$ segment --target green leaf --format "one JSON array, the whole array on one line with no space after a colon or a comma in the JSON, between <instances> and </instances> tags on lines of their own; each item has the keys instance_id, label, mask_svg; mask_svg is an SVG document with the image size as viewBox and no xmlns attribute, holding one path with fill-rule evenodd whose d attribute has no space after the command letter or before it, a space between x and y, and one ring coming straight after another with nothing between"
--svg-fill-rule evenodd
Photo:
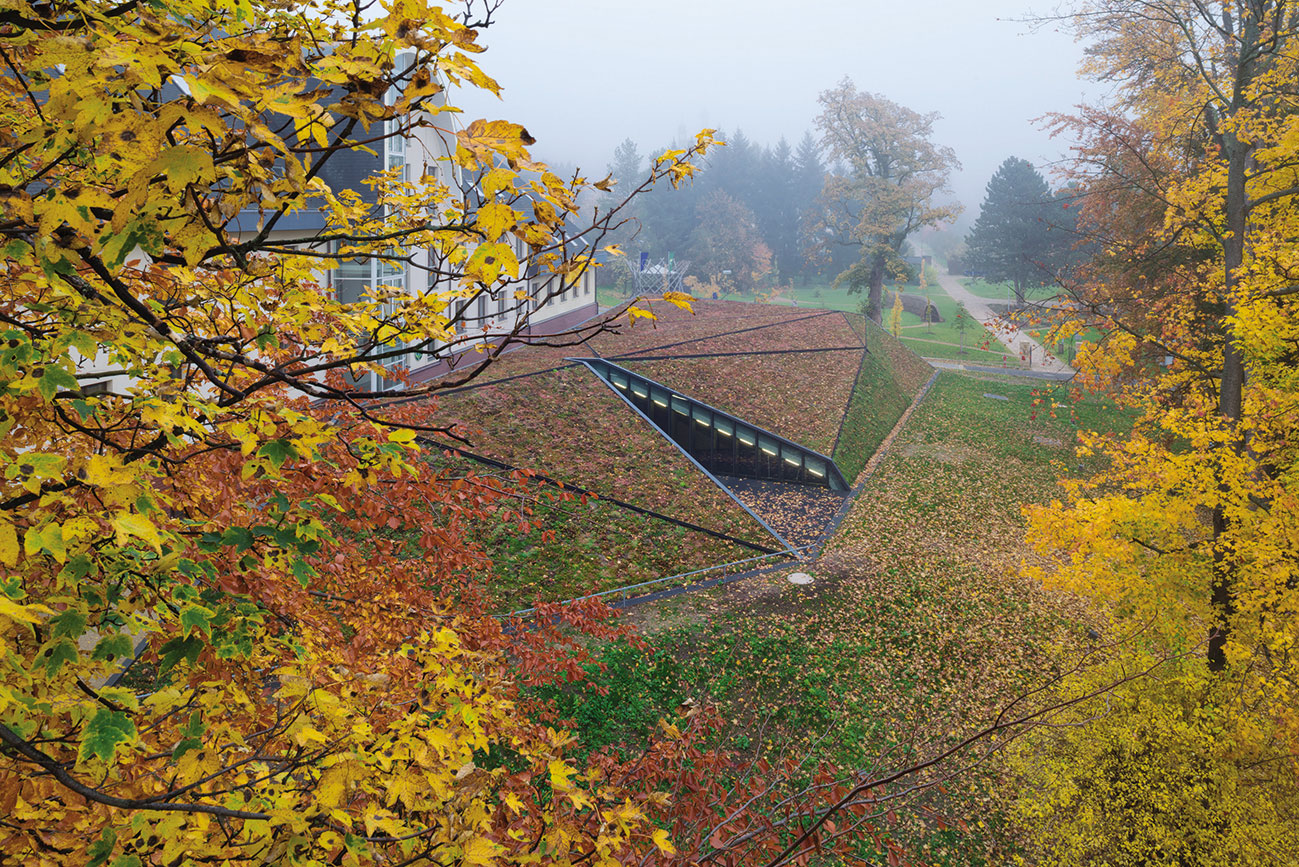
<instances>
[{"instance_id":1,"label":"green leaf","mask_svg":"<svg viewBox=\"0 0 1299 867\"><path fill-rule=\"evenodd\" d=\"M289 440L282 438L268 441L258 449L257 455L268 459L272 464L278 468L286 461L297 456L296 450Z\"/></svg>"},{"instance_id":2,"label":"green leaf","mask_svg":"<svg viewBox=\"0 0 1299 867\"><path fill-rule=\"evenodd\" d=\"M211 627L210 623L213 612L201 606L191 605L183 609L180 614L179 620L185 635L189 635L196 631L201 631L207 636L211 637Z\"/></svg>"},{"instance_id":3,"label":"green leaf","mask_svg":"<svg viewBox=\"0 0 1299 867\"><path fill-rule=\"evenodd\" d=\"M77 661L78 655L78 649L75 643L67 638L62 638L47 644L48 652L44 661L47 679L53 679L65 663Z\"/></svg>"},{"instance_id":4,"label":"green leaf","mask_svg":"<svg viewBox=\"0 0 1299 867\"><path fill-rule=\"evenodd\" d=\"M131 854L123 854L113 861L110 867L142 867L142 862L138 856Z\"/></svg>"},{"instance_id":5,"label":"green leaf","mask_svg":"<svg viewBox=\"0 0 1299 867\"><path fill-rule=\"evenodd\" d=\"M60 365L52 364L39 369L42 374L39 378L38 389L47 401L51 401L60 390L66 390L79 391L80 386L76 378Z\"/></svg>"},{"instance_id":6,"label":"green leaf","mask_svg":"<svg viewBox=\"0 0 1299 867\"><path fill-rule=\"evenodd\" d=\"M105 828L98 840L92 842L88 850L89 859L86 867L98 867L106 862L112 854L117 842L117 834L112 828Z\"/></svg>"},{"instance_id":7,"label":"green leaf","mask_svg":"<svg viewBox=\"0 0 1299 867\"><path fill-rule=\"evenodd\" d=\"M171 639L159 648L159 674L164 674L183 659L187 660L190 665L195 664L203 647L203 641L193 636Z\"/></svg>"},{"instance_id":8,"label":"green leaf","mask_svg":"<svg viewBox=\"0 0 1299 867\"><path fill-rule=\"evenodd\" d=\"M86 727L80 747L79 755L82 760L94 755L107 763L111 763L120 744L132 742L137 736L135 725L127 714L104 707L98 707Z\"/></svg>"},{"instance_id":9,"label":"green leaf","mask_svg":"<svg viewBox=\"0 0 1299 867\"><path fill-rule=\"evenodd\" d=\"M252 547L254 540L253 534L247 528L239 527L231 527L224 531L221 537L222 544L234 546L238 552L242 552Z\"/></svg>"},{"instance_id":10,"label":"green leaf","mask_svg":"<svg viewBox=\"0 0 1299 867\"><path fill-rule=\"evenodd\" d=\"M83 331L75 330L68 333L67 338L70 344L77 349L82 356L87 359L94 359L98 352L99 346L98 342L89 334Z\"/></svg>"},{"instance_id":11,"label":"green leaf","mask_svg":"<svg viewBox=\"0 0 1299 867\"><path fill-rule=\"evenodd\" d=\"M51 636L56 637L69 637L75 639L84 633L87 620L86 613L78 609L69 608L49 620L52 628Z\"/></svg>"},{"instance_id":12,"label":"green leaf","mask_svg":"<svg viewBox=\"0 0 1299 867\"><path fill-rule=\"evenodd\" d=\"M292 572L297 581L304 589L308 587L312 578L317 575L316 570L308 563L300 559L294 559L292 567Z\"/></svg>"},{"instance_id":13,"label":"green leaf","mask_svg":"<svg viewBox=\"0 0 1299 867\"><path fill-rule=\"evenodd\" d=\"M92 660L111 660L133 655L133 647L131 638L123 632L102 637L96 644L92 652Z\"/></svg>"},{"instance_id":14,"label":"green leaf","mask_svg":"<svg viewBox=\"0 0 1299 867\"><path fill-rule=\"evenodd\" d=\"M83 423L91 419L95 414L98 407L89 403L82 399L74 399L71 404Z\"/></svg>"}]
</instances>

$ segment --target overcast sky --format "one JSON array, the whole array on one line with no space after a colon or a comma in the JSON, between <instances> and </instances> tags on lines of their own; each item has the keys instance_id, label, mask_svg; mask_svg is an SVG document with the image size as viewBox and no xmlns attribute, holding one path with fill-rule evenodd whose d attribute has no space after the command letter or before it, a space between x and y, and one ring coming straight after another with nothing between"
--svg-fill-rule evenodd
<instances>
[{"instance_id":1,"label":"overcast sky","mask_svg":"<svg viewBox=\"0 0 1299 867\"><path fill-rule=\"evenodd\" d=\"M793 146L817 115L816 95L849 75L860 89L876 92L919 112L940 112L935 139L955 149L964 169L953 181L955 196L976 214L987 180L1006 156L1017 155L1044 167L1067 150L1067 143L1050 139L1032 120L1049 111L1067 111L1098 90L1074 75L1082 52L1069 35L1049 27L1036 30L1010 19L1023 18L1033 0L874 0L697 0L655 3L638 0L506 0L493 27L482 35L488 50L480 62L504 87L504 100L462 94L466 117L501 117L523 123L538 140L533 152L552 162L575 163L591 173L603 172L617 144L630 136L645 154L707 126L730 131L739 128L759 144L772 144L783 134Z\"/></svg>"}]
</instances>

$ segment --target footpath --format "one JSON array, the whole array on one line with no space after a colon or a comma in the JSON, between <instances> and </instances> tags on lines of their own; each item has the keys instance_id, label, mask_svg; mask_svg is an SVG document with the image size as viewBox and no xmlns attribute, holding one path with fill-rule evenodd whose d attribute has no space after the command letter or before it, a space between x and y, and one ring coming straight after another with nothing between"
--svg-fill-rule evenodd
<instances>
[{"instance_id":1,"label":"footpath","mask_svg":"<svg viewBox=\"0 0 1299 867\"><path fill-rule=\"evenodd\" d=\"M954 276L945 273L939 275L939 284L948 295L963 305L972 318L984 325L1010 352L1025 359L1029 366L1029 370L1053 379L1072 377L1075 372L1072 367L1052 354L1033 337L998 316L991 308L988 301L966 290Z\"/></svg>"}]
</instances>

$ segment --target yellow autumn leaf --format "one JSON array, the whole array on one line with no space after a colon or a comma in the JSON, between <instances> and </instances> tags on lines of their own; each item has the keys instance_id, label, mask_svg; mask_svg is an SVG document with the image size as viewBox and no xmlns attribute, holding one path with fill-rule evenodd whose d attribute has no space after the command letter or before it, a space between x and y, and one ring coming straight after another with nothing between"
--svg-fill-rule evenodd
<instances>
[{"instance_id":1,"label":"yellow autumn leaf","mask_svg":"<svg viewBox=\"0 0 1299 867\"><path fill-rule=\"evenodd\" d=\"M19 544L16 531L12 524L5 522L0 522L0 562L10 566L16 565L19 552Z\"/></svg>"},{"instance_id":2,"label":"yellow autumn leaf","mask_svg":"<svg viewBox=\"0 0 1299 867\"><path fill-rule=\"evenodd\" d=\"M663 829L656 829L652 834L652 840L654 844L658 849L666 854L675 854L677 850L671 841L668 832Z\"/></svg>"},{"instance_id":3,"label":"yellow autumn leaf","mask_svg":"<svg viewBox=\"0 0 1299 867\"><path fill-rule=\"evenodd\" d=\"M687 293L676 291L669 291L663 294L663 299L679 308L687 311L693 313L692 303L695 299Z\"/></svg>"},{"instance_id":4,"label":"yellow autumn leaf","mask_svg":"<svg viewBox=\"0 0 1299 867\"><path fill-rule=\"evenodd\" d=\"M556 791L566 791L572 787L572 783L570 777L576 772L573 768L569 766L561 760L552 760L548 765L551 784Z\"/></svg>"},{"instance_id":5,"label":"yellow autumn leaf","mask_svg":"<svg viewBox=\"0 0 1299 867\"><path fill-rule=\"evenodd\" d=\"M12 620L30 623L40 623L43 615L52 615L52 610L40 604L20 605L0 594L0 614Z\"/></svg>"},{"instance_id":6,"label":"yellow autumn leaf","mask_svg":"<svg viewBox=\"0 0 1299 867\"><path fill-rule=\"evenodd\" d=\"M497 863L497 859L504 851L502 847L487 838L478 837L472 839L464 846L463 859L463 864L484 867Z\"/></svg>"},{"instance_id":7,"label":"yellow autumn leaf","mask_svg":"<svg viewBox=\"0 0 1299 867\"><path fill-rule=\"evenodd\" d=\"M111 520L116 533L116 542L120 545L127 545L129 537L137 537L148 543L157 551L161 550L160 538L157 528L145 517L137 513L120 513Z\"/></svg>"}]
</instances>

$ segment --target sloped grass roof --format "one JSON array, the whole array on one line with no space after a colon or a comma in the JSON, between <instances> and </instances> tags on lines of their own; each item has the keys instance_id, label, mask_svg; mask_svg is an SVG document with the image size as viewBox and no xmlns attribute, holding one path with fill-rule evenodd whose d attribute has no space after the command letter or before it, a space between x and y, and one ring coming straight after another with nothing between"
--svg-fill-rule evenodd
<instances>
[{"instance_id":1,"label":"sloped grass roof","mask_svg":"<svg viewBox=\"0 0 1299 867\"><path fill-rule=\"evenodd\" d=\"M666 348L642 350L641 355L616 356L620 365L828 456L832 452L865 348L846 317L838 311L811 313L780 308L785 315L752 330L721 334L711 338L685 342Z\"/></svg>"},{"instance_id":2,"label":"sloped grass roof","mask_svg":"<svg viewBox=\"0 0 1299 867\"><path fill-rule=\"evenodd\" d=\"M779 541L589 370L565 358L599 356L833 458L851 483L933 371L906 347L858 314L731 302L696 302L694 315L668 305L655 305L657 323L641 322L570 347L524 347L505 354L468 386L400 408L427 423L452 426L469 441L462 450L594 492L602 499L553 500L538 482L533 506L543 529L526 531L484 523L481 540L496 565L487 591L506 610L596 592L755 556L760 552L724 535L767 550L781 548ZM835 510L833 493L751 485L735 489L736 495L795 546L814 542ZM617 506L612 498L712 531L694 530Z\"/></svg>"},{"instance_id":3,"label":"sloped grass roof","mask_svg":"<svg viewBox=\"0 0 1299 867\"><path fill-rule=\"evenodd\" d=\"M575 366L447 395L425 405L422 417L429 423L452 426L468 441L463 450L537 472L557 481L567 483L767 548L780 548L778 542L758 523L584 367Z\"/></svg>"},{"instance_id":4,"label":"sloped grass roof","mask_svg":"<svg viewBox=\"0 0 1299 867\"><path fill-rule=\"evenodd\" d=\"M846 351L771 355L744 355L648 361L618 359L624 367L827 456L832 450L862 355L862 350Z\"/></svg>"},{"instance_id":5,"label":"sloped grass roof","mask_svg":"<svg viewBox=\"0 0 1299 867\"><path fill-rule=\"evenodd\" d=\"M555 602L758 556L756 552L741 545L627 510L600 498L564 497L556 488L534 481L525 487L530 518L542 526L521 531L517 524L482 521L471 530L492 559L492 575L485 588L496 611L518 611L539 602Z\"/></svg>"},{"instance_id":6,"label":"sloped grass roof","mask_svg":"<svg viewBox=\"0 0 1299 867\"><path fill-rule=\"evenodd\" d=\"M610 358L635 354L644 354L666 348L674 348L694 341L709 340L737 332L752 333L763 326L783 323L808 316L810 311L743 302L703 300L692 302L693 313L662 302L641 303L655 314L656 320L637 319L633 322L620 322L614 332L597 335L587 342L592 354Z\"/></svg>"}]
</instances>

